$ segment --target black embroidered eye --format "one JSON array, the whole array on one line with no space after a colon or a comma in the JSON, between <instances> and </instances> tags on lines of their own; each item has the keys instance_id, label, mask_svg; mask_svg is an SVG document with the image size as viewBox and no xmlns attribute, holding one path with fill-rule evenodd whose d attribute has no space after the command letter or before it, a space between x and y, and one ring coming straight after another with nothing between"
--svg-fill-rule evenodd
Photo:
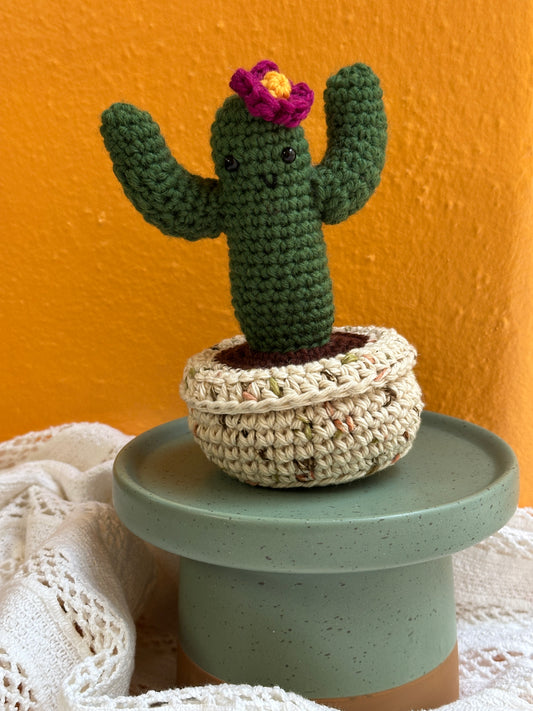
<instances>
[{"instance_id":1,"label":"black embroidered eye","mask_svg":"<svg viewBox=\"0 0 533 711\"><path fill-rule=\"evenodd\" d=\"M234 156L230 155L229 155L225 157L224 162L224 168L229 172L236 172L239 167L239 162Z\"/></svg>"},{"instance_id":2,"label":"black embroidered eye","mask_svg":"<svg viewBox=\"0 0 533 711\"><path fill-rule=\"evenodd\" d=\"M285 147L282 151L281 156L282 160L286 163L288 164L293 163L296 157L296 153L295 150L291 147Z\"/></svg>"}]
</instances>

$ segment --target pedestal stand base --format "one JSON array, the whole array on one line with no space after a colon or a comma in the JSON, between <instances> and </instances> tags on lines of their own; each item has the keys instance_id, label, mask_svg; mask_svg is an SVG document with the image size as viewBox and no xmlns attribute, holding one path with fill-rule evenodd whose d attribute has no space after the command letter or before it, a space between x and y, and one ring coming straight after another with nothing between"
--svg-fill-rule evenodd
<instances>
[{"instance_id":1,"label":"pedestal stand base","mask_svg":"<svg viewBox=\"0 0 533 711\"><path fill-rule=\"evenodd\" d=\"M380 570L337 573L319 572L303 574L240 570L182 558L180 564L179 633L182 650L198 668L227 683L276 686L299 693L308 698L337 698L365 696L415 682L441 666L456 645L455 612L452 559L447 556L435 560ZM450 688L444 695L447 701L456 699L457 669Z\"/></svg>"},{"instance_id":2,"label":"pedestal stand base","mask_svg":"<svg viewBox=\"0 0 533 711\"><path fill-rule=\"evenodd\" d=\"M444 662L430 672L413 681L391 689L375 693L356 696L314 699L319 703L344 711L381 711L385 708L389 711L415 711L419 709L436 708L457 700L459 692L457 644ZM185 653L180 646L178 652L178 671L177 678L178 686L183 687L224 683L195 664Z\"/></svg>"},{"instance_id":3,"label":"pedestal stand base","mask_svg":"<svg viewBox=\"0 0 533 711\"><path fill-rule=\"evenodd\" d=\"M281 491L248 486L231 479L205 459L183 420L165 424L134 439L116 458L113 498L119 517L131 531L150 543L181 556L179 606L181 655L178 683L186 685L223 680L228 683L281 687L346 711L404 711L441 706L458 698L457 664L452 555L484 539L505 524L514 513L518 498L518 466L512 450L495 435L469 423L426 412L411 452L392 467L372 477L340 486Z\"/></svg>"}]
</instances>

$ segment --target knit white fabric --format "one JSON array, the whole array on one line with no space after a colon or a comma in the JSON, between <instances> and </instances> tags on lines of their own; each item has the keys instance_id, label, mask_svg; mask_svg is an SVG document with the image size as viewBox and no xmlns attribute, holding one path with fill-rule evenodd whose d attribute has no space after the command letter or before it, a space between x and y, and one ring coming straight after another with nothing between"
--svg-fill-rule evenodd
<instances>
[{"instance_id":1,"label":"knit white fabric","mask_svg":"<svg viewBox=\"0 0 533 711\"><path fill-rule=\"evenodd\" d=\"M177 559L148 547L124 529L110 504L112 460L129 438L112 428L97 424L72 424L34 433L0 444L0 700L7 711L89 711L165 709L249 711L319 711L320 706L283 689L230 685L174 689L176 636L170 621L175 619ZM533 710L533 509L521 509L501 532L455 557L461 685L461 700L444 707L448 711L488 711Z\"/></svg>"}]
</instances>

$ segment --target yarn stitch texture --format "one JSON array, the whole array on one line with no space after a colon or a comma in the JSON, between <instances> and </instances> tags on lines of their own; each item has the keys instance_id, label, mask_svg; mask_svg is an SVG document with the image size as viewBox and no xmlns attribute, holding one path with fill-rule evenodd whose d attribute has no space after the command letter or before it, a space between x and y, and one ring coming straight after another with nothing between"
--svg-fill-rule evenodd
<instances>
[{"instance_id":1,"label":"yarn stitch texture","mask_svg":"<svg viewBox=\"0 0 533 711\"><path fill-rule=\"evenodd\" d=\"M196 440L208 458L229 475L249 484L279 488L322 486L344 483L372 474L394 463L409 451L418 430L423 406L421 392L413 372L416 359L416 350L393 329L367 327L356 330L367 337L366 345L335 356L298 365L240 370L221 364L217 359L218 351L243 343L242 335L229 339L190 358L185 369L180 393L189 407L189 426ZM353 332L351 327L336 330Z\"/></svg>"},{"instance_id":2,"label":"yarn stitch texture","mask_svg":"<svg viewBox=\"0 0 533 711\"><path fill-rule=\"evenodd\" d=\"M230 82L230 86L243 100L249 112L254 116L289 127L296 127L308 115L315 95L305 83L294 84L280 73L277 64L268 60L261 61L249 72L243 69L237 69Z\"/></svg>"},{"instance_id":3,"label":"yarn stitch texture","mask_svg":"<svg viewBox=\"0 0 533 711\"><path fill-rule=\"evenodd\" d=\"M101 131L115 171L126 195L146 219L166 234L192 240L226 234L228 240L232 301L237 319L252 350L260 352L285 352L321 346L330 340L334 316L334 305L322 224L339 223L363 207L379 183L385 157L387 127L379 80L368 66L360 64L345 67L328 80L324 96L327 126L327 149L321 162L314 167L300 121L309 109L313 94L305 84L291 84L290 97L274 96L262 82L267 72L277 72L277 65L265 60L248 72L240 68L234 75L230 84L238 93L227 98L217 112L212 128L211 145L217 179L206 179L190 173L175 160L151 115L128 104L115 104L103 113Z\"/></svg>"}]
</instances>

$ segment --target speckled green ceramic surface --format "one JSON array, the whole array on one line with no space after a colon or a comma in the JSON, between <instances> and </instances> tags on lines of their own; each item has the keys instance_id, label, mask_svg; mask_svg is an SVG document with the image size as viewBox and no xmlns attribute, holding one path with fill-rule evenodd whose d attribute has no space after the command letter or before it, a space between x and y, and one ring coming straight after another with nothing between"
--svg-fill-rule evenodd
<instances>
[{"instance_id":1,"label":"speckled green ceramic surface","mask_svg":"<svg viewBox=\"0 0 533 711\"><path fill-rule=\"evenodd\" d=\"M208 673L227 682L281 686L312 698L353 697L389 690L415 680L437 668L450 655L456 642L452 554L481 540L504 525L517 507L518 471L514 452L500 439L482 428L445 416L425 412L418 437L410 453L391 468L367 479L329 488L294 490L255 489L228 477L207 461L189 434L185 420L173 421L137 437L118 455L115 466L114 501L120 518L134 533L157 546L182 555L180 575L180 644L190 659Z\"/></svg>"},{"instance_id":2,"label":"speckled green ceramic surface","mask_svg":"<svg viewBox=\"0 0 533 711\"><path fill-rule=\"evenodd\" d=\"M379 692L410 682L432 671L448 657L456 642L455 610L451 556L429 562L379 571L327 574L284 574L243 571L182 559L180 571L180 643L189 658L212 675L227 682L282 686L311 698L355 696Z\"/></svg>"},{"instance_id":3,"label":"speckled green ceramic surface","mask_svg":"<svg viewBox=\"0 0 533 711\"><path fill-rule=\"evenodd\" d=\"M121 521L137 535L161 548L200 561L249 570L306 573L373 570L409 564L445 556L480 541L504 525L516 508L518 495L518 470L515 455L506 443L483 428L450 417L426 412L416 441L410 453L392 467L368 479L330 488L289 491L250 487L229 478L208 461L195 444L184 419L173 421L142 434L126 446L116 459L114 481L114 503Z\"/></svg>"}]
</instances>

